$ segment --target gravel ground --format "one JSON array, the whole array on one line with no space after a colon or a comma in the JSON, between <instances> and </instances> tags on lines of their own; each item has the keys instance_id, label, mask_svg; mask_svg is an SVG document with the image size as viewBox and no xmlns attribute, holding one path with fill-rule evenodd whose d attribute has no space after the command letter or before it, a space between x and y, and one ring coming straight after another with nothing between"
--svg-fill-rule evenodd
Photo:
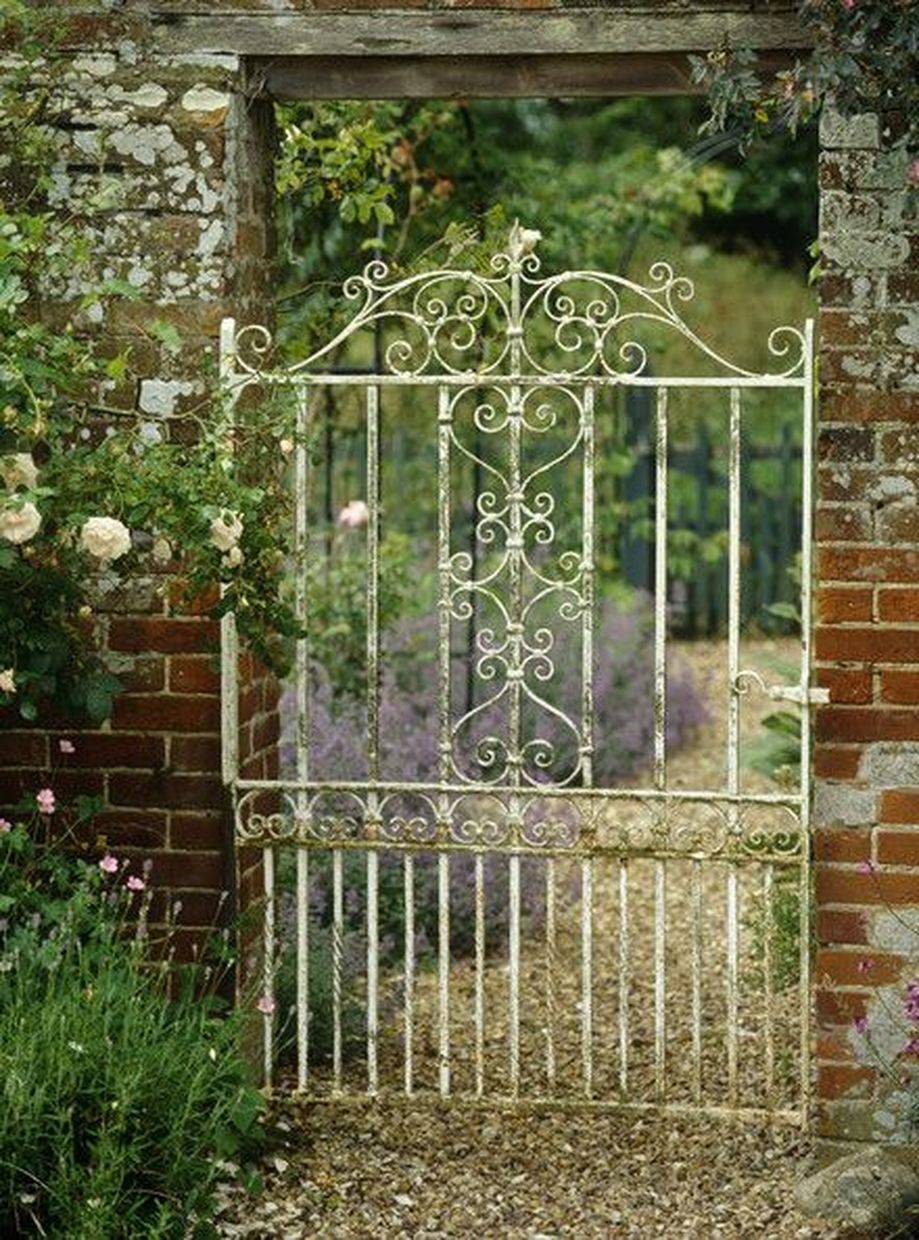
<instances>
[{"instance_id":1,"label":"gravel ground","mask_svg":"<svg viewBox=\"0 0 919 1240\"><path fill-rule=\"evenodd\" d=\"M472 1107L307 1104L289 1097L276 1103L277 1149L265 1162L266 1192L254 1201L227 1187L220 1217L220 1235L258 1237L450 1237L462 1235L516 1237L747 1237L757 1232L771 1240L835 1235L797 1218L790 1190L811 1152L800 1131L749 1122L576 1111L501 1111ZM630 1097L649 1097L653 1082L653 892L651 864L629 876L632 947ZM617 1057L615 992L618 911L613 873L597 874L594 918L595 1096L616 1095ZM724 870L712 865L702 876L705 942L703 1068L706 1098L726 1102L724 1035ZM709 699L711 718L689 749L673 757L667 776L671 787L723 787L725 732L723 644L697 643L680 647L679 658L691 664ZM685 933L690 896L677 868L668 870L667 1047L669 1097L689 1100L689 1004L678 999L689 987ZM560 919L556 977L558 1083L566 1093L576 1092L580 1072L577 890L569 899L571 917ZM756 971L742 917L738 1097L755 1105L763 1094L762 995L750 981ZM545 987L545 963L537 933L522 952L521 1084L525 1092L538 1093L545 1060L545 1016L540 1006L525 1000ZM486 1079L490 1090L500 1093L506 1070L507 959L496 953L486 967ZM459 960L450 975L455 1086L469 1088L472 1071L472 964ZM797 1008L793 991L775 996L776 1097L791 1103L796 1074ZM418 977L416 1055L419 1086L433 1085L436 1074L436 974ZM748 642L741 666L767 668L774 659L794 659L793 642ZM380 1043L382 1081L399 1082L401 1047L396 1026ZM773 704L752 695L744 705L744 733L752 733ZM755 791L767 785L745 771L744 790ZM741 902L757 897L742 887Z\"/></svg>"}]
</instances>

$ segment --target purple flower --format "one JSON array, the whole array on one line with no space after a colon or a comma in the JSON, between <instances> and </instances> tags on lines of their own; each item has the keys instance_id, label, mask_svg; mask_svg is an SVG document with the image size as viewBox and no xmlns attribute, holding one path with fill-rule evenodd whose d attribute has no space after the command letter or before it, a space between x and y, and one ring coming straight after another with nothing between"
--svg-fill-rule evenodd
<instances>
[{"instance_id":1,"label":"purple flower","mask_svg":"<svg viewBox=\"0 0 919 1240\"><path fill-rule=\"evenodd\" d=\"M853 1026L856 1033L863 1035L867 1032L869 1022L867 1016L859 1016L853 1020Z\"/></svg>"}]
</instances>

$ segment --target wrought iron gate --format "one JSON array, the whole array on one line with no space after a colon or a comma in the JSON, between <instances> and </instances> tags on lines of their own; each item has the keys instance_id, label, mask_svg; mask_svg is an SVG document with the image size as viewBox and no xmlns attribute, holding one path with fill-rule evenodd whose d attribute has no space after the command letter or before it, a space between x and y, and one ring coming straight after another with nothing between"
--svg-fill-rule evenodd
<instances>
[{"instance_id":1,"label":"wrought iron gate","mask_svg":"<svg viewBox=\"0 0 919 1240\"><path fill-rule=\"evenodd\" d=\"M301 363L277 367L265 328L222 325L222 374L232 401L251 384L286 390L296 403L299 435L292 455L296 501L296 603L307 630L296 651L296 770L274 781L239 776L236 641L232 614L223 619L223 765L240 849L261 849L264 884L264 1056L266 1081L276 1078L277 1031L289 1015L277 1007L278 857L294 856L295 890L289 901L295 982L292 1083L311 1097L354 1099L377 1097L718 1112L803 1121L809 1078L809 631L812 326L778 328L767 341L777 372L754 373L722 358L686 324L677 307L693 297L692 283L658 262L646 287L610 273L583 271L540 277L535 233L516 226L486 273L448 268L391 280L384 264L373 262L343 286L357 311L339 334ZM653 765L639 786L595 786L595 433L609 389L629 385L653 389L654 431ZM670 786L667 747L668 404L686 392L721 405L728 435L726 733L721 787ZM311 663L306 573L313 466L307 441L316 394L333 385L359 393L363 403L366 485L366 765L364 778L334 781L310 770ZM432 780L408 781L381 768L381 408L394 388L428 393L437 454L430 488L435 498L438 772ZM771 687L741 663L741 437L746 393L785 388L800 402L803 465L800 671L796 683ZM739 753L742 699L762 691L800 709L800 775L791 789L744 792ZM329 992L331 1046L317 1049L311 1012L310 870L320 864L330 884ZM676 332L705 367L702 374L648 375L647 330ZM480 557L454 545L458 468L470 463L487 479L471 521ZM478 609L474 668L479 697L460 703L451 667L451 632ZM328 361L377 324L386 330L383 365L373 374L340 374ZM416 896L421 866L436 891L437 927L429 955L419 955ZM356 856L360 858L362 961L345 959L343 939ZM380 865L399 908L399 942L380 953ZM450 916L459 897L472 902L473 938L462 963L455 958ZM775 975L774 959L782 933L796 939L797 977L790 987ZM563 471L576 498L563 530L551 482ZM562 648L579 684L560 704L557 661ZM487 941L486 903L501 905L501 944ZM363 1027L361 1053L348 1056L348 1025L356 1009ZM522 874L539 907L533 916L522 895ZM355 978L364 993L348 1015Z\"/></svg>"}]
</instances>

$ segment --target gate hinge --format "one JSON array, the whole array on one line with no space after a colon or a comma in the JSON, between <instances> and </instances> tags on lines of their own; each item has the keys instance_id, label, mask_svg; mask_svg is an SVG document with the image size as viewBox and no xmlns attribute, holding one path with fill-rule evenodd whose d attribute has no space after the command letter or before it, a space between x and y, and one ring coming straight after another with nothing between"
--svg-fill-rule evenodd
<instances>
[{"instance_id":1,"label":"gate hinge","mask_svg":"<svg viewBox=\"0 0 919 1240\"><path fill-rule=\"evenodd\" d=\"M810 687L802 690L801 686L789 685L773 685L768 690L768 695L773 700L790 702L795 704L808 706L829 703L830 699L829 689L824 688Z\"/></svg>"}]
</instances>

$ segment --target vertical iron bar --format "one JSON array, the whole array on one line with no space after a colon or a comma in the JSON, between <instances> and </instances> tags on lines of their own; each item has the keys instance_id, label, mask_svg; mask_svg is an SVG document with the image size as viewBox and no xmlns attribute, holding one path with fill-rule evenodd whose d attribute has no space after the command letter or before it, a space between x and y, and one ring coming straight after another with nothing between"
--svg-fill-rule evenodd
<instances>
[{"instance_id":1,"label":"vertical iron bar","mask_svg":"<svg viewBox=\"0 0 919 1240\"><path fill-rule=\"evenodd\" d=\"M728 555L728 683L727 760L727 791L733 796L739 792L740 688L738 680L741 607L740 569L742 472L741 467L741 411L740 390L735 387L730 390ZM726 917L727 951L726 993L727 997L727 1051L729 1100L735 1106L737 1095L739 936L737 869L732 861L728 868ZM727 805L728 825L733 843L740 829L738 805L733 801Z\"/></svg>"},{"instance_id":2,"label":"vertical iron bar","mask_svg":"<svg viewBox=\"0 0 919 1240\"><path fill-rule=\"evenodd\" d=\"M514 852L509 859L509 967L510 989L509 1036L509 1064L511 1096L515 1099L519 1096L520 1026L520 1002L519 998L520 976L520 855Z\"/></svg>"},{"instance_id":3,"label":"vertical iron bar","mask_svg":"<svg viewBox=\"0 0 919 1240\"><path fill-rule=\"evenodd\" d=\"M666 616L667 594L667 523L668 519L667 484L668 423L667 418L668 388L662 387L657 390L655 534L654 645L654 787L660 791L666 787Z\"/></svg>"},{"instance_id":4,"label":"vertical iron bar","mask_svg":"<svg viewBox=\"0 0 919 1240\"><path fill-rule=\"evenodd\" d=\"M441 851L438 857L438 917L439 949L438 953L439 1025L439 1088L442 1098L450 1095L450 1042L449 1009L450 939L449 906L449 852Z\"/></svg>"},{"instance_id":5,"label":"vertical iron bar","mask_svg":"<svg viewBox=\"0 0 919 1240\"><path fill-rule=\"evenodd\" d=\"M738 908L738 878L736 866L732 863L728 867L726 900L727 954L726 988L727 992L727 1019L728 1093L731 1106L737 1105L738 1032L738 987L739 935Z\"/></svg>"},{"instance_id":6,"label":"vertical iron bar","mask_svg":"<svg viewBox=\"0 0 919 1240\"><path fill-rule=\"evenodd\" d=\"M451 671L450 660L451 626L450 503L450 445L452 429L452 404L449 389L442 384L438 389L438 522L439 630L438 647L439 669L439 766L441 782L448 783L452 766L451 721ZM450 863L448 851L438 853L438 959L439 1089L442 1097L447 1097L450 1091L449 983L450 959L449 898ZM438 831L442 843L446 842L450 829L448 797L440 796L438 804Z\"/></svg>"},{"instance_id":7,"label":"vertical iron bar","mask_svg":"<svg viewBox=\"0 0 919 1240\"><path fill-rule=\"evenodd\" d=\"M478 852L475 855L475 988L474 1003L476 1096L481 1097L484 1093L484 1027L485 993L484 987L485 973L485 935L484 862L482 854Z\"/></svg>"},{"instance_id":8,"label":"vertical iron bar","mask_svg":"<svg viewBox=\"0 0 919 1240\"><path fill-rule=\"evenodd\" d=\"M813 424L814 375L813 370L813 319L805 322L802 451L802 519L801 540L802 562L801 591L801 654L800 687L802 695L800 753L801 788L800 819L802 846L800 858L799 902L800 1044L800 1102L803 1124L807 1124L810 1093L810 977L811 967L810 944L810 863L811 855L810 810L811 784L810 757L811 718L808 702L810 688L811 616L811 599Z\"/></svg>"},{"instance_id":9,"label":"vertical iron bar","mask_svg":"<svg viewBox=\"0 0 919 1240\"><path fill-rule=\"evenodd\" d=\"M378 1092L378 1078L377 1044L378 1040L378 877L379 857L376 849L370 848L367 853L367 1055L368 1093L372 1096Z\"/></svg>"},{"instance_id":10,"label":"vertical iron bar","mask_svg":"<svg viewBox=\"0 0 919 1240\"><path fill-rule=\"evenodd\" d=\"M691 884L692 954L692 1077L693 1099L696 1103L701 1103L702 1035L702 993L701 989L702 969L702 893L701 872L702 862L697 858L692 860Z\"/></svg>"},{"instance_id":11,"label":"vertical iron bar","mask_svg":"<svg viewBox=\"0 0 919 1240\"><path fill-rule=\"evenodd\" d=\"M546 1039L546 1064L547 1092L550 1096L554 1093L556 1076L555 1031L555 982L554 977L556 941L555 864L555 858L550 856L546 861L546 890L545 935L546 944L545 967Z\"/></svg>"},{"instance_id":12,"label":"vertical iron bar","mask_svg":"<svg viewBox=\"0 0 919 1240\"><path fill-rule=\"evenodd\" d=\"M223 784L231 790L239 775L238 664L238 640L234 613L228 611L222 616L220 628L221 646L221 761ZM228 456L233 452L233 418L238 389L234 384L236 353L236 323L234 318L226 318L221 321L219 353L219 375L221 383L221 396L225 410L224 446ZM221 594L225 594L225 587L221 586ZM232 805L235 812L235 795Z\"/></svg>"},{"instance_id":13,"label":"vertical iron bar","mask_svg":"<svg viewBox=\"0 0 919 1240\"><path fill-rule=\"evenodd\" d=\"M774 966L773 953L774 914L773 891L774 867L767 863L763 875L763 899L764 935L763 965L764 973L764 1019L766 1098L767 1108L771 1110L775 1102L774 1093L775 1071L773 1004L773 970Z\"/></svg>"},{"instance_id":14,"label":"vertical iron bar","mask_svg":"<svg viewBox=\"0 0 919 1240\"><path fill-rule=\"evenodd\" d=\"M266 1002L263 1017L263 1071L265 1087L270 1092L273 1082L274 1002L274 968L276 944L275 933L275 880L273 847L266 847L263 851L264 896L265 900L263 928L263 997Z\"/></svg>"},{"instance_id":15,"label":"vertical iron bar","mask_svg":"<svg viewBox=\"0 0 919 1240\"><path fill-rule=\"evenodd\" d=\"M343 942L343 854L341 849L335 848L332 855L333 887L332 973L333 1007L333 1090L337 1093L341 1091L342 1077L342 986Z\"/></svg>"},{"instance_id":16,"label":"vertical iron bar","mask_svg":"<svg viewBox=\"0 0 919 1240\"><path fill-rule=\"evenodd\" d=\"M305 389L299 387L296 391L296 441L294 457L295 517L294 557L295 565L295 615L302 632L295 644L294 688L296 707L296 771L299 787L295 796L299 832L307 832L308 792L304 786L309 778L309 641L306 633L308 598L308 548L309 456L306 441L308 418L308 396ZM296 934L297 1058L298 1088L303 1092L307 1087L308 1073L309 999L309 852L304 846L297 849L296 867L297 923Z\"/></svg>"},{"instance_id":17,"label":"vertical iron bar","mask_svg":"<svg viewBox=\"0 0 919 1240\"><path fill-rule=\"evenodd\" d=\"M368 517L367 550L367 706L368 780L371 786L367 796L367 829L371 845L367 853L367 988L366 1031L368 1091L373 1096L378 1088L377 1044L378 1038L378 901L379 857L373 845L379 830L379 800L374 786L380 778L379 730L380 686L379 579L380 490L379 387L371 385L366 388L367 410L366 464Z\"/></svg>"},{"instance_id":18,"label":"vertical iron bar","mask_svg":"<svg viewBox=\"0 0 919 1240\"><path fill-rule=\"evenodd\" d=\"M405 966L404 999L404 1091L407 1097L413 1094L413 1050L415 947L414 867L414 856L407 851L404 855L403 883L404 889L404 944Z\"/></svg>"},{"instance_id":19,"label":"vertical iron bar","mask_svg":"<svg viewBox=\"0 0 919 1240\"><path fill-rule=\"evenodd\" d=\"M592 764L594 740L593 665L594 613L594 498L595 444L594 389L589 385L584 390L582 407L583 445L583 485L581 590L582 594L582 697L581 776L584 787L591 787L593 779Z\"/></svg>"},{"instance_id":20,"label":"vertical iron bar","mask_svg":"<svg viewBox=\"0 0 919 1240\"><path fill-rule=\"evenodd\" d=\"M664 860L658 859L654 861L655 883L654 924L655 988L654 1014L655 1030L655 1094L659 1102L663 1100L665 1091L666 1047L665 1003L666 999L665 960L666 936L666 877Z\"/></svg>"},{"instance_id":21,"label":"vertical iron bar","mask_svg":"<svg viewBox=\"0 0 919 1240\"><path fill-rule=\"evenodd\" d=\"M379 387L369 385L366 390L367 415L367 503L369 512L367 530L367 616L366 649L368 770L368 780L372 785L379 780L379 522ZM368 816L373 820L376 809L375 797L373 807L368 806Z\"/></svg>"},{"instance_id":22,"label":"vertical iron bar","mask_svg":"<svg viewBox=\"0 0 919 1240\"><path fill-rule=\"evenodd\" d=\"M593 981L592 977L593 921L593 859L589 857L583 859L581 869L581 913L582 967L581 989L582 1059L583 1085L585 1098L591 1099L593 1090Z\"/></svg>"},{"instance_id":23,"label":"vertical iron bar","mask_svg":"<svg viewBox=\"0 0 919 1240\"><path fill-rule=\"evenodd\" d=\"M654 700L654 787L662 791L667 784L666 763L667 679L666 668L667 544L668 504L668 388L662 387L657 390L655 539ZM666 916L665 903L665 861L659 858L654 863L655 884L654 961L655 1093L659 1101L663 1099L665 1088L665 1000L666 996L665 959Z\"/></svg>"},{"instance_id":24,"label":"vertical iron bar","mask_svg":"<svg viewBox=\"0 0 919 1240\"><path fill-rule=\"evenodd\" d=\"M618 978L619 1076L620 1091L625 1095L628 1087L629 1021L629 955L628 860L622 856L619 861L619 955Z\"/></svg>"}]
</instances>

